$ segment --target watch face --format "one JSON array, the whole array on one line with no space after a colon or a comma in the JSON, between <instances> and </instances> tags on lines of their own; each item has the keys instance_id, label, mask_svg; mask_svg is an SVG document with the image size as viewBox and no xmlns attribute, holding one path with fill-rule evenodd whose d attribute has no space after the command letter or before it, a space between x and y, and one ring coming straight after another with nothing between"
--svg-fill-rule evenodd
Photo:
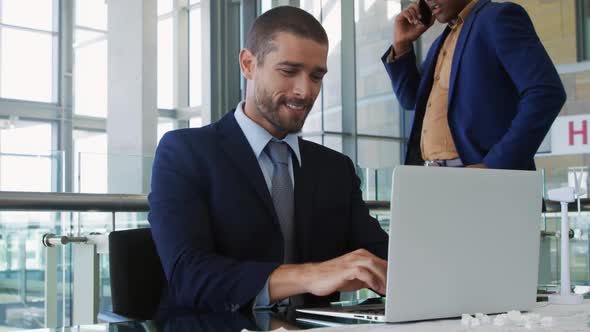
<instances>
[{"instance_id":1,"label":"watch face","mask_svg":"<svg viewBox=\"0 0 590 332\"><path fill-rule=\"evenodd\" d=\"M426 2L426 0L418 0L418 2L420 13L422 17L420 20L423 24L427 26L431 24L432 18L432 12L430 8Z\"/></svg>"}]
</instances>

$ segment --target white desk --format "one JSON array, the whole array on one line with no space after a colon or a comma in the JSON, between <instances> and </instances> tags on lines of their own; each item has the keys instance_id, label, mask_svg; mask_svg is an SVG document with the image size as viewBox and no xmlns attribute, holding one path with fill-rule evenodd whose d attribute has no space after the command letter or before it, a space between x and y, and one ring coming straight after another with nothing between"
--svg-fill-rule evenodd
<instances>
[{"instance_id":1,"label":"white desk","mask_svg":"<svg viewBox=\"0 0 590 332\"><path fill-rule=\"evenodd\" d=\"M484 325L477 327L462 327L460 319L434 321L406 324L373 324L353 325L313 329L310 331L327 332L354 332L358 331L379 332L443 332L458 331L465 332L469 331L478 332L491 332L495 331L510 332L516 331L547 332L574 332L578 331L589 332L588 322L590 322L590 300L585 300L582 305L573 305L569 306L559 305L549 305L546 303L539 303L537 308L530 312L539 314L543 317L552 316L553 322L550 327L545 327L535 326L531 329L527 329L523 326L519 326L507 325L499 327L492 325Z\"/></svg>"}]
</instances>

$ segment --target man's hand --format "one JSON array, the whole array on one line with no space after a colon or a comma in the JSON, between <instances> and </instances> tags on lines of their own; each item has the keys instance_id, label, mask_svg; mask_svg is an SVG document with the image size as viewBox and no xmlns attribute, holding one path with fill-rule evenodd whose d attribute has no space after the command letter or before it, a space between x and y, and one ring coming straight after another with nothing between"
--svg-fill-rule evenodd
<instances>
[{"instance_id":1,"label":"man's hand","mask_svg":"<svg viewBox=\"0 0 590 332\"><path fill-rule=\"evenodd\" d=\"M364 249L360 249L350 253L322 263L312 263L297 265L283 265L276 269L270 276L269 289L270 297L272 302L303 293L311 293L318 296L325 296L337 291L352 291L364 288L370 288L379 293L385 294L387 278L387 262Z\"/></svg>"},{"instance_id":2,"label":"man's hand","mask_svg":"<svg viewBox=\"0 0 590 332\"><path fill-rule=\"evenodd\" d=\"M475 168L486 169L488 168L485 164L481 163L479 164L474 164L466 166L466 168Z\"/></svg>"},{"instance_id":3,"label":"man's hand","mask_svg":"<svg viewBox=\"0 0 590 332\"><path fill-rule=\"evenodd\" d=\"M414 41L415 41L434 24L434 18L429 25L423 25L420 21L421 16L419 10L418 3L413 3L397 16L394 25L394 36L393 47L396 55L400 55L408 51Z\"/></svg>"}]
</instances>

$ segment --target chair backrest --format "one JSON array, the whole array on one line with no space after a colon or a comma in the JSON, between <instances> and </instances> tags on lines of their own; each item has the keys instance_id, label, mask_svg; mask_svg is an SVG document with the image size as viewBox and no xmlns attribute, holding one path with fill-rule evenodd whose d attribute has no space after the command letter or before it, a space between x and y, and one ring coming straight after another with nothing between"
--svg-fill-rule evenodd
<instances>
[{"instance_id":1,"label":"chair backrest","mask_svg":"<svg viewBox=\"0 0 590 332\"><path fill-rule=\"evenodd\" d=\"M109 235L109 256L110 272L111 294L114 313L135 319L150 319L154 317L159 304L162 290L165 286L166 280L149 228L112 231Z\"/></svg>"}]
</instances>

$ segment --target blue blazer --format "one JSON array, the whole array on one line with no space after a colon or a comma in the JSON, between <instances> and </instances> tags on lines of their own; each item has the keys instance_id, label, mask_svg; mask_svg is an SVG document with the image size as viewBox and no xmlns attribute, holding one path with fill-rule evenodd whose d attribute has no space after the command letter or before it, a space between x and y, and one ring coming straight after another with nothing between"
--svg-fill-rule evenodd
<instances>
[{"instance_id":1,"label":"blue blazer","mask_svg":"<svg viewBox=\"0 0 590 332\"><path fill-rule=\"evenodd\" d=\"M271 197L258 162L232 111L214 124L202 128L177 130L168 133L161 139L155 155L149 199L150 212L149 217L153 236L167 280L167 288L164 292L160 312L176 308L188 308L205 311L233 311L248 306L263 287L271 272L283 262L283 240ZM295 191L295 223L297 262L319 262L331 259L359 248L364 248L383 258L387 255L388 237L375 219L370 216L361 194L360 183L351 160L344 155L317 144L300 139L301 167L294 165ZM322 304L337 298L337 294L321 298L307 294L303 304Z\"/></svg>"},{"instance_id":2,"label":"blue blazer","mask_svg":"<svg viewBox=\"0 0 590 332\"><path fill-rule=\"evenodd\" d=\"M493 3L488 0L480 0L474 7L465 22L457 43L453 59L448 98L448 122L458 153L464 164L484 163L491 168L533 170L534 166L534 155L566 100L564 88L553 64L538 37L529 16L522 7L513 3ZM409 52L390 64L386 61L388 51L382 59L390 78L396 95L403 108L415 111L406 157L406 164L421 164L420 137L425 110L433 82L433 74L440 49L450 30L448 26L435 41L429 51L420 72L417 67L415 52Z\"/></svg>"}]
</instances>

